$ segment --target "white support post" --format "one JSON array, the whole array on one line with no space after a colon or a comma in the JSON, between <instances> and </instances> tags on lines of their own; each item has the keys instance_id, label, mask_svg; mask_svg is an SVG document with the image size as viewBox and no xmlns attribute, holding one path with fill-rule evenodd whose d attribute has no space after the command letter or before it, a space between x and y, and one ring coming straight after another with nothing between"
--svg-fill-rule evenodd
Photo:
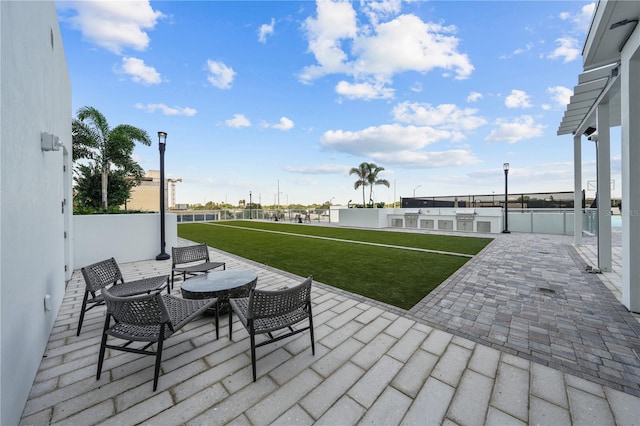
<instances>
[{"instance_id":1,"label":"white support post","mask_svg":"<svg viewBox=\"0 0 640 426\"><path fill-rule=\"evenodd\" d=\"M640 78L640 31L636 30L627 42L621 53L621 106L622 148L621 152L622 164L622 261L623 268L622 279L622 295L623 303L631 312L640 312L640 180Z\"/></svg>"},{"instance_id":2,"label":"white support post","mask_svg":"<svg viewBox=\"0 0 640 426\"><path fill-rule=\"evenodd\" d=\"M610 108L609 103L600 103L597 108L596 127L598 131L597 146L597 199L598 221L598 267L601 271L606 272L611 271L612 267L611 219L611 205L610 140Z\"/></svg>"},{"instance_id":3,"label":"white support post","mask_svg":"<svg viewBox=\"0 0 640 426\"><path fill-rule=\"evenodd\" d=\"M581 135L574 135L574 245L579 247L582 243L583 215L582 202L582 173L581 171L582 167L581 144Z\"/></svg>"}]
</instances>

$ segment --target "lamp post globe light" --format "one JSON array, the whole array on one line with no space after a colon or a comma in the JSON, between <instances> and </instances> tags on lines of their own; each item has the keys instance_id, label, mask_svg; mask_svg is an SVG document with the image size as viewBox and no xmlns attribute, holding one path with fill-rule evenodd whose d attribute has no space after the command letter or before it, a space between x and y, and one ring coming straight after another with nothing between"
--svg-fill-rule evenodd
<instances>
[{"instance_id":1,"label":"lamp post globe light","mask_svg":"<svg viewBox=\"0 0 640 426\"><path fill-rule=\"evenodd\" d=\"M504 163L503 168L505 176L505 199L504 222L504 228L503 233L510 233L509 229L508 228L508 179L509 163Z\"/></svg>"},{"instance_id":2,"label":"lamp post globe light","mask_svg":"<svg viewBox=\"0 0 640 426\"><path fill-rule=\"evenodd\" d=\"M166 260L170 258L170 255L166 253L165 230L165 205L164 188L165 182L164 159L166 144L167 133L159 130L158 134L160 158L160 223L161 249L160 254L156 255L156 260Z\"/></svg>"}]
</instances>

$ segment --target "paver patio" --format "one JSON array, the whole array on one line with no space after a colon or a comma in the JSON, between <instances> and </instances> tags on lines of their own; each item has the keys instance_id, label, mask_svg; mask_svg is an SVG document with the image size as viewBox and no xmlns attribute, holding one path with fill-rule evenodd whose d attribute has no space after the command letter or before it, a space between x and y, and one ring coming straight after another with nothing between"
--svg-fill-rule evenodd
<instances>
[{"instance_id":1,"label":"paver patio","mask_svg":"<svg viewBox=\"0 0 640 426\"><path fill-rule=\"evenodd\" d=\"M226 316L221 319L220 340L216 340L211 316L196 320L166 342L157 393L152 392L153 358L108 351L101 380L95 381L99 343L104 317L104 307L88 312L80 337L74 335L85 285L78 270L72 277L20 424L335 424L423 425L428 424L472 425L477 424L637 424L640 418L637 363L639 324L627 311L618 309L613 295L601 281L605 276L582 273L582 260L565 237L510 234L499 238L411 311L404 311L315 282L313 294L317 354L312 356L307 333L257 349L258 382L252 383L248 336L238 321L234 325L234 341L229 341ZM599 354L599 361L589 356L581 362L582 347L568 345L561 330L551 330L552 313L558 326L570 320L598 331L608 349ZM258 288L274 288L299 282L301 278L230 255L212 250L212 258L227 262L227 268L248 268L258 272ZM170 261L150 261L121 264L126 279L170 273ZM602 366L623 365L618 375L607 376L607 370L587 367L586 363ZM583 347L597 337L581 328L575 332ZM551 351L543 357L532 343L545 344L548 335ZM555 296L536 293L542 286L557 289ZM533 299L545 309L524 311ZM597 294L587 297L586 288L595 287ZM576 282L581 283L580 294L574 295ZM494 305L493 320L486 312ZM521 312L507 312L520 305ZM493 293L496 305L489 303Z\"/></svg>"}]
</instances>

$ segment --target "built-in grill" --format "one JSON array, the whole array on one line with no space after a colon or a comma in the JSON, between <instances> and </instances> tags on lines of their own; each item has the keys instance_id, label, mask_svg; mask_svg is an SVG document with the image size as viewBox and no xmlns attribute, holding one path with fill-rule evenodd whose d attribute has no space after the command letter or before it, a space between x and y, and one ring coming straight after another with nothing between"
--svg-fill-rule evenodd
<instances>
[{"instance_id":1,"label":"built-in grill","mask_svg":"<svg viewBox=\"0 0 640 426\"><path fill-rule=\"evenodd\" d=\"M456 229L460 231L473 231L474 229L473 223L476 215L475 209L459 209L455 210L455 212L457 227Z\"/></svg>"},{"instance_id":2,"label":"built-in grill","mask_svg":"<svg viewBox=\"0 0 640 426\"><path fill-rule=\"evenodd\" d=\"M410 228L417 228L418 224L418 219L419 213L405 213L404 215L405 227Z\"/></svg>"}]
</instances>

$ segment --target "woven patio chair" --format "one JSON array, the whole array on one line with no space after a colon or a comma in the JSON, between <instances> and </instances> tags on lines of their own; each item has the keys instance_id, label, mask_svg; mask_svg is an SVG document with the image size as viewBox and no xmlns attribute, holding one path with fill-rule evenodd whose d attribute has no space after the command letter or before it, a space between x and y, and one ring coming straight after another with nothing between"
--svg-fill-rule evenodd
<instances>
[{"instance_id":1,"label":"woven patio chair","mask_svg":"<svg viewBox=\"0 0 640 426\"><path fill-rule=\"evenodd\" d=\"M226 269L225 262L212 262L210 261L208 248L206 244L201 244L192 246L178 247L172 247L172 262L171 285L172 290L174 286L174 275L182 273L184 281L188 275L195 275L206 272L221 266ZM185 266L177 266L179 265L187 265Z\"/></svg>"},{"instance_id":2,"label":"woven patio chair","mask_svg":"<svg viewBox=\"0 0 640 426\"><path fill-rule=\"evenodd\" d=\"M256 382L256 348L294 335L309 330L310 332L312 354L315 355L313 323L311 300L311 288L313 277L309 276L301 283L291 288L280 289L271 291L251 289L248 298L233 298L228 300L230 305L229 316L229 339L232 340L232 316L234 311L250 335L253 381ZM255 340L255 334L268 334L269 339L256 345ZM294 330L293 326L305 320L308 320L308 326ZM287 334L280 334L274 337L272 333L283 329L288 329Z\"/></svg>"},{"instance_id":3,"label":"woven patio chair","mask_svg":"<svg viewBox=\"0 0 640 426\"><path fill-rule=\"evenodd\" d=\"M160 291L166 288L168 293L168 275L164 275L125 282L120 269L114 258L110 258L84 267L81 269L86 286L79 320L77 328L77 336L79 336L84 318L86 312L97 306L104 305L104 301L101 292L106 287L111 286L111 294L119 296L128 296Z\"/></svg>"},{"instance_id":4,"label":"woven patio chair","mask_svg":"<svg viewBox=\"0 0 640 426\"><path fill-rule=\"evenodd\" d=\"M216 339L219 338L217 298L190 300L170 295L157 293L124 297L113 296L109 288L102 292L107 306L107 316L105 321L99 354L98 366L96 380L100 379L106 348L145 355L155 355L155 362L153 391L156 392L158 380L164 341L187 324L198 317L208 309L215 308ZM108 336L127 341L122 344L107 344ZM147 342L144 346L140 348L129 346L134 342ZM148 350L155 342L156 346L156 351ZM112 316L116 323L111 325Z\"/></svg>"}]
</instances>

